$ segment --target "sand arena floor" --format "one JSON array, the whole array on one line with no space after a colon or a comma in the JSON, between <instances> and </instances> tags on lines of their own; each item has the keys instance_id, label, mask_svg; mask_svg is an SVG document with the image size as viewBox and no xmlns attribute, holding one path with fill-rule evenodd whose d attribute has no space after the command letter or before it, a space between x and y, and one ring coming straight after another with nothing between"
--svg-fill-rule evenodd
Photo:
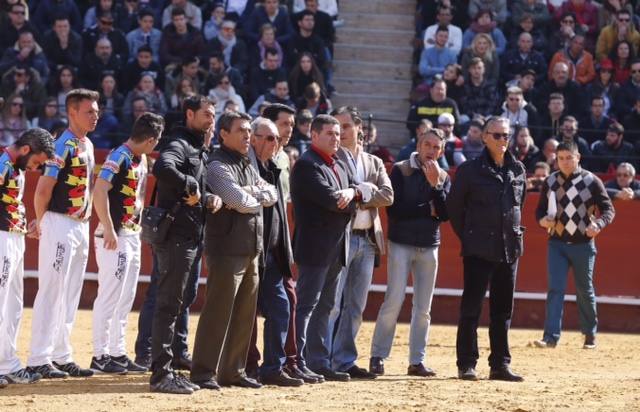
<instances>
[{"instance_id":1,"label":"sand arena floor","mask_svg":"<svg viewBox=\"0 0 640 412\"><path fill-rule=\"evenodd\" d=\"M522 384L488 381L488 339L486 327L479 331L481 358L478 368L482 378L479 382L464 382L456 379L455 352L455 327L434 325L431 330L426 363L437 371L438 377L428 379L406 377L408 345L408 325L400 324L397 330L392 356L386 363L387 374L374 381L354 381L347 383L329 383L282 389L268 386L258 390L226 388L219 392L200 391L192 396L153 394L148 391L148 375L116 377L109 376L42 382L30 385L13 385L0 391L0 411L67 412L84 411L125 412L194 411L415 411L551 411L559 410L592 411L640 411L640 335L599 334L599 348L591 351L581 349L582 337L577 332L566 332L556 350L531 348L530 342L540 336L540 331L512 330L511 341L514 370L526 376ZM91 333L91 312L80 310L72 337L76 360L87 367L92 356ZM361 355L360 366L367 366L370 341L374 324L369 322L364 324L358 340ZM31 309L26 309L19 342L21 360L26 358L30 333ZM127 343L132 355L138 313L131 313ZM198 316L193 316L191 330L195 331Z\"/></svg>"}]
</instances>

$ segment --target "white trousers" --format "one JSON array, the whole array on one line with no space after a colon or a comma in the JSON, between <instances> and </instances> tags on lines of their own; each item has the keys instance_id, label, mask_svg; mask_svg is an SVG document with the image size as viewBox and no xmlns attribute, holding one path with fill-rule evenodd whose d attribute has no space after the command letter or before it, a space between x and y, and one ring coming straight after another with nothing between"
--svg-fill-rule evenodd
<instances>
[{"instance_id":1,"label":"white trousers","mask_svg":"<svg viewBox=\"0 0 640 412\"><path fill-rule=\"evenodd\" d=\"M32 337L29 357L27 361L27 366L36 366L49 363L53 361L63 364L73 361L70 337L80 298L89 250L89 223L77 221L59 213L46 212L41 221L41 237L39 243L39 256L38 265L39 287L34 303L32 325Z\"/></svg>"},{"instance_id":2,"label":"white trousers","mask_svg":"<svg viewBox=\"0 0 640 412\"><path fill-rule=\"evenodd\" d=\"M113 357L118 357L126 354L125 341L127 318L130 312L134 301L141 264L141 238L137 235L123 235L118 237L118 245L116 250L106 250L103 245L104 240L100 238L94 238L95 251L97 263L99 268L98 279L98 291L93 308L93 340L94 356L99 357L107 354Z\"/></svg>"},{"instance_id":3,"label":"white trousers","mask_svg":"<svg viewBox=\"0 0 640 412\"><path fill-rule=\"evenodd\" d=\"M8 374L21 369L21 363L16 353L17 337L23 309L23 288L25 240L23 234L0 231L0 375Z\"/></svg>"}]
</instances>

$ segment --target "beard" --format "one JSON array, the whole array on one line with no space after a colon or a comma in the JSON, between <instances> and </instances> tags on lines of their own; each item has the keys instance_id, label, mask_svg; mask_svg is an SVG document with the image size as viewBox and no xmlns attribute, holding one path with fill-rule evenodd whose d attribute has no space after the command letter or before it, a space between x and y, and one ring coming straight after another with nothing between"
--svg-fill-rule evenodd
<instances>
[{"instance_id":1,"label":"beard","mask_svg":"<svg viewBox=\"0 0 640 412\"><path fill-rule=\"evenodd\" d=\"M16 165L19 170L25 171L27 167L27 165L30 159L33 154L29 152L29 154L22 156L18 156L17 160L16 161Z\"/></svg>"}]
</instances>

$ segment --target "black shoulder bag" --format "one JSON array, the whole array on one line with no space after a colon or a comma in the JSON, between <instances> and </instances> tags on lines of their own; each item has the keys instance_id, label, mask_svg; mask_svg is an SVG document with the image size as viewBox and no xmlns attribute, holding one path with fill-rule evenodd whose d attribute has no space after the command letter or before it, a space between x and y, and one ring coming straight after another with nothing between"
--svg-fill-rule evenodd
<instances>
[{"instance_id":1,"label":"black shoulder bag","mask_svg":"<svg viewBox=\"0 0 640 412\"><path fill-rule=\"evenodd\" d=\"M141 215L141 240L152 245L161 243L166 240L168 232L182 203L179 200L170 211L156 206L155 205L157 190L157 183L156 181L149 206L144 208Z\"/></svg>"}]
</instances>

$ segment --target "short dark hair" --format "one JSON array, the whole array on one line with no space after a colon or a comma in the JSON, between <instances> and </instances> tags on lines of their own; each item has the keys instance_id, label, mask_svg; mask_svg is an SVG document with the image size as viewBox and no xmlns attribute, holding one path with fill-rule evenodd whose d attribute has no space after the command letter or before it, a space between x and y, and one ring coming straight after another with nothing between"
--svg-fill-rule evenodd
<instances>
[{"instance_id":1,"label":"short dark hair","mask_svg":"<svg viewBox=\"0 0 640 412\"><path fill-rule=\"evenodd\" d=\"M29 146L31 154L36 154L45 153L48 158L53 158L55 150L53 137L47 130L40 128L33 128L24 132L14 143L15 147Z\"/></svg>"},{"instance_id":2,"label":"short dark hair","mask_svg":"<svg viewBox=\"0 0 640 412\"><path fill-rule=\"evenodd\" d=\"M443 142L446 140L446 135L445 137L444 131L438 128L430 128L425 134L425 136L429 134L432 134L439 138L440 141Z\"/></svg>"},{"instance_id":3,"label":"short dark hair","mask_svg":"<svg viewBox=\"0 0 640 412\"><path fill-rule=\"evenodd\" d=\"M79 103L84 100L89 100L93 102L98 102L100 97L99 93L95 91L84 88L79 88L71 90L67 93L65 101L65 107L68 108L73 106L75 109Z\"/></svg>"},{"instance_id":4,"label":"short dark hair","mask_svg":"<svg viewBox=\"0 0 640 412\"><path fill-rule=\"evenodd\" d=\"M266 56L267 55L278 55L278 50L272 47L267 47L265 50L265 58Z\"/></svg>"},{"instance_id":5,"label":"short dark hair","mask_svg":"<svg viewBox=\"0 0 640 412\"><path fill-rule=\"evenodd\" d=\"M311 131L318 133L320 133L325 125L339 125L339 121L332 116L324 114L320 114L315 117L311 124Z\"/></svg>"},{"instance_id":6,"label":"short dark hair","mask_svg":"<svg viewBox=\"0 0 640 412\"><path fill-rule=\"evenodd\" d=\"M207 97L199 94L195 94L192 96L186 97L183 102L182 106L184 119L188 118L187 117L187 111L191 110L195 113L197 111L201 108L203 104L212 105L210 106L215 106L215 102Z\"/></svg>"},{"instance_id":7,"label":"short dark hair","mask_svg":"<svg viewBox=\"0 0 640 412\"><path fill-rule=\"evenodd\" d=\"M570 122L578 124L578 120L573 116L571 115L567 115L563 117L561 123Z\"/></svg>"},{"instance_id":8,"label":"short dark hair","mask_svg":"<svg viewBox=\"0 0 640 412\"><path fill-rule=\"evenodd\" d=\"M614 122L610 124L607 130L607 132L610 132L618 134L623 134L624 132L624 128L621 124L617 122Z\"/></svg>"},{"instance_id":9,"label":"short dark hair","mask_svg":"<svg viewBox=\"0 0 640 412\"><path fill-rule=\"evenodd\" d=\"M551 93L549 96L549 102L552 100L561 100L564 104L565 99L563 95L560 93Z\"/></svg>"},{"instance_id":10,"label":"short dark hair","mask_svg":"<svg viewBox=\"0 0 640 412\"><path fill-rule=\"evenodd\" d=\"M147 52L151 54L153 54L153 52L150 46L146 44L143 45L138 48L138 49L136 54L140 54L142 52Z\"/></svg>"},{"instance_id":11,"label":"short dark hair","mask_svg":"<svg viewBox=\"0 0 640 412\"><path fill-rule=\"evenodd\" d=\"M230 111L222 113L218 122L220 130L225 130L226 132L230 132L233 124L236 120L245 120L250 122L252 119L248 114L239 112L228 112Z\"/></svg>"},{"instance_id":12,"label":"short dark hair","mask_svg":"<svg viewBox=\"0 0 640 412\"><path fill-rule=\"evenodd\" d=\"M54 16L53 22L54 26L56 22L59 21L70 21L70 20L69 16L65 13L56 13ZM17 5L16 4L22 5L23 4L17 3L13 5Z\"/></svg>"},{"instance_id":13,"label":"short dark hair","mask_svg":"<svg viewBox=\"0 0 640 412\"><path fill-rule=\"evenodd\" d=\"M262 113L262 117L264 117L274 122L278 119L280 112L284 112L288 114L295 114L295 110L287 105L279 103L272 103L266 107Z\"/></svg>"},{"instance_id":14,"label":"short dark hair","mask_svg":"<svg viewBox=\"0 0 640 412\"><path fill-rule=\"evenodd\" d=\"M605 99L604 96L596 94L591 97L591 103L592 105L595 100L602 100L604 102Z\"/></svg>"},{"instance_id":15,"label":"short dark hair","mask_svg":"<svg viewBox=\"0 0 640 412\"><path fill-rule=\"evenodd\" d=\"M186 13L184 9L179 7L174 7L171 12L171 17L173 20L173 17L182 15L186 17Z\"/></svg>"},{"instance_id":16,"label":"short dark hair","mask_svg":"<svg viewBox=\"0 0 640 412\"><path fill-rule=\"evenodd\" d=\"M130 137L135 142L140 143L151 137L158 139L160 138L163 132L165 123L162 116L150 112L146 112L135 120Z\"/></svg>"},{"instance_id":17,"label":"short dark hair","mask_svg":"<svg viewBox=\"0 0 640 412\"><path fill-rule=\"evenodd\" d=\"M349 114L354 123L358 125L363 123L362 117L357 107L353 106L342 106L333 110L331 113L332 116L340 115L343 114Z\"/></svg>"},{"instance_id":18,"label":"short dark hair","mask_svg":"<svg viewBox=\"0 0 640 412\"><path fill-rule=\"evenodd\" d=\"M152 10L146 7L144 8L138 12L138 20L142 20L144 17L151 16L154 20L155 21L155 16Z\"/></svg>"},{"instance_id":19,"label":"short dark hair","mask_svg":"<svg viewBox=\"0 0 640 412\"><path fill-rule=\"evenodd\" d=\"M566 151L576 154L574 153L579 153L578 145L575 142L571 141L563 141L558 144L558 145L556 149L556 152L562 151Z\"/></svg>"},{"instance_id":20,"label":"short dark hair","mask_svg":"<svg viewBox=\"0 0 640 412\"><path fill-rule=\"evenodd\" d=\"M550 173L551 169L549 164L545 162L536 162L534 166L534 171L541 168L542 169L543 169L548 173Z\"/></svg>"},{"instance_id":21,"label":"short dark hair","mask_svg":"<svg viewBox=\"0 0 640 412\"><path fill-rule=\"evenodd\" d=\"M444 25L439 25L436 30L436 33L441 32L447 32L448 34L449 30L448 27Z\"/></svg>"},{"instance_id":22,"label":"short dark hair","mask_svg":"<svg viewBox=\"0 0 640 412\"><path fill-rule=\"evenodd\" d=\"M313 16L315 21L315 17L314 13L307 9L305 9L298 13L298 22L302 21L306 16Z\"/></svg>"}]
</instances>

